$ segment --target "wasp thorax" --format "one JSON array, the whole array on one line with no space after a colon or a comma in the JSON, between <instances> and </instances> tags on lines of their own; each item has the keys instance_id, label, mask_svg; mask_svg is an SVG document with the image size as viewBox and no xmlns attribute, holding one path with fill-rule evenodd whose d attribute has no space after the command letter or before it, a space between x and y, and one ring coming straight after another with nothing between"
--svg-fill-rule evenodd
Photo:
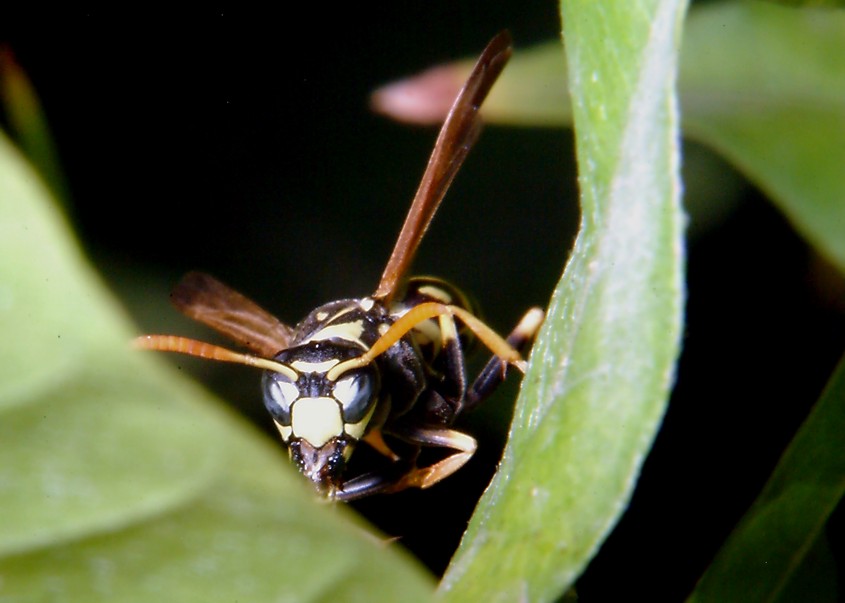
<instances>
[{"instance_id":1,"label":"wasp thorax","mask_svg":"<svg viewBox=\"0 0 845 603\"><path fill-rule=\"evenodd\" d=\"M377 402L379 391L379 374L373 365L357 367L328 378L331 369L340 363L362 353L357 347L341 343L320 341L309 343L282 351L275 359L291 371L265 371L262 383L264 402L290 452L292 459L302 473L323 489L339 485L342 472L356 442L365 434Z\"/></svg>"}]
</instances>

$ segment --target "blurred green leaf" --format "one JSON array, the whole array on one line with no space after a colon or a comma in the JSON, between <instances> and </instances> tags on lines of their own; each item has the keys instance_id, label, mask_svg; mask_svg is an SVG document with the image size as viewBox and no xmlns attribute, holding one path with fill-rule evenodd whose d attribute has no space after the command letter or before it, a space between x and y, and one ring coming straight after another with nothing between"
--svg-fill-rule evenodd
<instances>
[{"instance_id":1,"label":"blurred green leaf","mask_svg":"<svg viewBox=\"0 0 845 603\"><path fill-rule=\"evenodd\" d=\"M684 133L721 153L749 179L769 195L806 239L845 273L845 142L845 31L845 10L784 7L771 2L712 2L692 9L685 25L679 84ZM487 120L501 123L545 125L569 125L572 110L559 99L565 95L565 83L559 76L563 61L558 43L551 43L519 53L484 107Z\"/></svg>"},{"instance_id":2,"label":"blurred green leaf","mask_svg":"<svg viewBox=\"0 0 845 603\"><path fill-rule=\"evenodd\" d=\"M563 2L564 37L569 59L582 197L582 224L569 264L557 289L526 375L506 451L497 474L481 501L440 589L448 601L541 601L554 599L573 583L624 510L667 403L679 347L683 298L683 253L675 83L680 25L686 4L681 1L644 1L614 4L581 1Z\"/></svg>"},{"instance_id":3,"label":"blurred green leaf","mask_svg":"<svg viewBox=\"0 0 845 603\"><path fill-rule=\"evenodd\" d=\"M509 65L482 108L485 121L513 125L536 126L550 126L571 125L572 119L571 101L567 85L567 65L563 46L558 40L523 49L518 47ZM466 62L464 69L468 72L472 63Z\"/></svg>"},{"instance_id":4,"label":"blurred green leaf","mask_svg":"<svg viewBox=\"0 0 845 603\"><path fill-rule=\"evenodd\" d=\"M699 583L689 601L773 601L788 584L807 553L812 550L827 520L845 493L845 362L843 358L815 407L784 454L774 472L758 498L740 522ZM817 600L808 596L806 600Z\"/></svg>"},{"instance_id":5,"label":"blurred green leaf","mask_svg":"<svg viewBox=\"0 0 845 603\"><path fill-rule=\"evenodd\" d=\"M827 8L845 7L845 0L768 0L771 2L788 6L797 7L809 7L814 8L818 7Z\"/></svg>"},{"instance_id":6,"label":"blurred green leaf","mask_svg":"<svg viewBox=\"0 0 845 603\"><path fill-rule=\"evenodd\" d=\"M827 537L822 532L813 544L812 548L808 551L790 577L788 582L775 600L779 603L799 603L810 600L814 603L835 603L842 600L838 595L839 574L835 557Z\"/></svg>"},{"instance_id":7,"label":"blurred green leaf","mask_svg":"<svg viewBox=\"0 0 845 603\"><path fill-rule=\"evenodd\" d=\"M432 589L431 579L393 545L380 542L342 506L320 505L291 470L279 446L265 441L154 356L128 349L131 332L125 317L87 264L40 180L5 139L0 137L0 330L4 338L0 353L0 598L2 602L53 601L311 601L428 600Z\"/></svg>"},{"instance_id":8,"label":"blurred green leaf","mask_svg":"<svg viewBox=\"0 0 845 603\"><path fill-rule=\"evenodd\" d=\"M17 62L10 48L0 47L0 98L11 128L19 145L44 179L55 197L60 203L65 203L69 197L67 182L41 103L30 79Z\"/></svg>"},{"instance_id":9,"label":"blurred green leaf","mask_svg":"<svg viewBox=\"0 0 845 603\"><path fill-rule=\"evenodd\" d=\"M704 6L691 17L685 35L680 85L685 133L719 151L774 200L803 236L844 272L845 258L845 78L845 11L793 9L768 3L746 2Z\"/></svg>"}]
</instances>

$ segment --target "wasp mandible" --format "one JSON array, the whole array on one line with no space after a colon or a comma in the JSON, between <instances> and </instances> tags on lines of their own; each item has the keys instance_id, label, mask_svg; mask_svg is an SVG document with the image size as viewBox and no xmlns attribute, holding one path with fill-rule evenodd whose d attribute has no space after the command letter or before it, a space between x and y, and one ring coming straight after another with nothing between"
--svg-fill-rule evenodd
<instances>
[{"instance_id":1,"label":"wasp mandible","mask_svg":"<svg viewBox=\"0 0 845 603\"><path fill-rule=\"evenodd\" d=\"M368 297L330 302L314 310L292 329L250 300L207 274L192 271L177 284L170 298L181 312L231 338L252 353L246 354L180 336L147 334L134 340L138 347L254 366L263 369L262 388L264 402L297 468L328 498L347 501L378 493L396 492L410 487L427 488L455 472L473 456L477 445L475 438L452 427L457 416L485 399L504 379L509 365L525 372L520 350L528 345L544 319L540 308L531 308L506 340L477 318L465 296L457 288L435 278L405 277L422 238L448 188L480 131L479 108L511 55L511 37L502 31L486 46L446 118L404 224L375 292ZM357 443L363 440L390 460L386 468L347 478L344 470ZM464 350L474 336L494 354L472 384L466 379ZM430 464L417 463L423 446L449 450L448 456Z\"/></svg>"}]
</instances>

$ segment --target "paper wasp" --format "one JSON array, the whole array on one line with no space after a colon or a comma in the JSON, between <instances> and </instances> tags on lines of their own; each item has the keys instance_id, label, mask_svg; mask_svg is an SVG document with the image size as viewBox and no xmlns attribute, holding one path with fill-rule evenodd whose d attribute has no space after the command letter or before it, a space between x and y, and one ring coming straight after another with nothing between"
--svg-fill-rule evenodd
<instances>
[{"instance_id":1,"label":"paper wasp","mask_svg":"<svg viewBox=\"0 0 845 603\"><path fill-rule=\"evenodd\" d=\"M525 370L518 350L527 346L543 319L542 310L531 309L505 341L474 315L465 297L455 288L434 278L405 278L417 248L446 191L480 131L478 110L511 55L510 35L503 31L487 45L454 103L442 127L412 205L376 291L368 298L339 300L318 307L292 329L248 299L205 273L189 272L175 288L171 299L182 313L226 335L252 352L247 355L179 336L150 335L137 338L137 346L264 368L262 383L264 402L296 466L327 498L347 500L414 487L425 488L456 472L476 451L476 439L451 427L457 416L486 398L503 380L509 364ZM355 445L362 439L389 459L388 468L345 479L344 470ZM473 335L495 354L472 384L466 383L464 349ZM451 453L432 464L417 466L422 447L444 448Z\"/></svg>"}]
</instances>

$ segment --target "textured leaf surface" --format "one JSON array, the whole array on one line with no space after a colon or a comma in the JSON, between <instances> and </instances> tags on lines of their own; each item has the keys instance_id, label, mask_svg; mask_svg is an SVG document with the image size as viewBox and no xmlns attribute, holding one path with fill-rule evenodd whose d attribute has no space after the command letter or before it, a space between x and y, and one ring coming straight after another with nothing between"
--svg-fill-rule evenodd
<instances>
[{"instance_id":1,"label":"textured leaf surface","mask_svg":"<svg viewBox=\"0 0 845 603\"><path fill-rule=\"evenodd\" d=\"M576 578L624 510L663 413L672 382L678 348L683 298L682 220L679 202L677 118L674 91L678 36L685 3L676 1L648 1L613 4L578 1L563 3L564 36L569 61L582 195L582 224L569 264L557 289L524 382L506 452L497 475L482 500L441 588L448 601L542 601L557 598Z\"/></svg>"}]
</instances>

